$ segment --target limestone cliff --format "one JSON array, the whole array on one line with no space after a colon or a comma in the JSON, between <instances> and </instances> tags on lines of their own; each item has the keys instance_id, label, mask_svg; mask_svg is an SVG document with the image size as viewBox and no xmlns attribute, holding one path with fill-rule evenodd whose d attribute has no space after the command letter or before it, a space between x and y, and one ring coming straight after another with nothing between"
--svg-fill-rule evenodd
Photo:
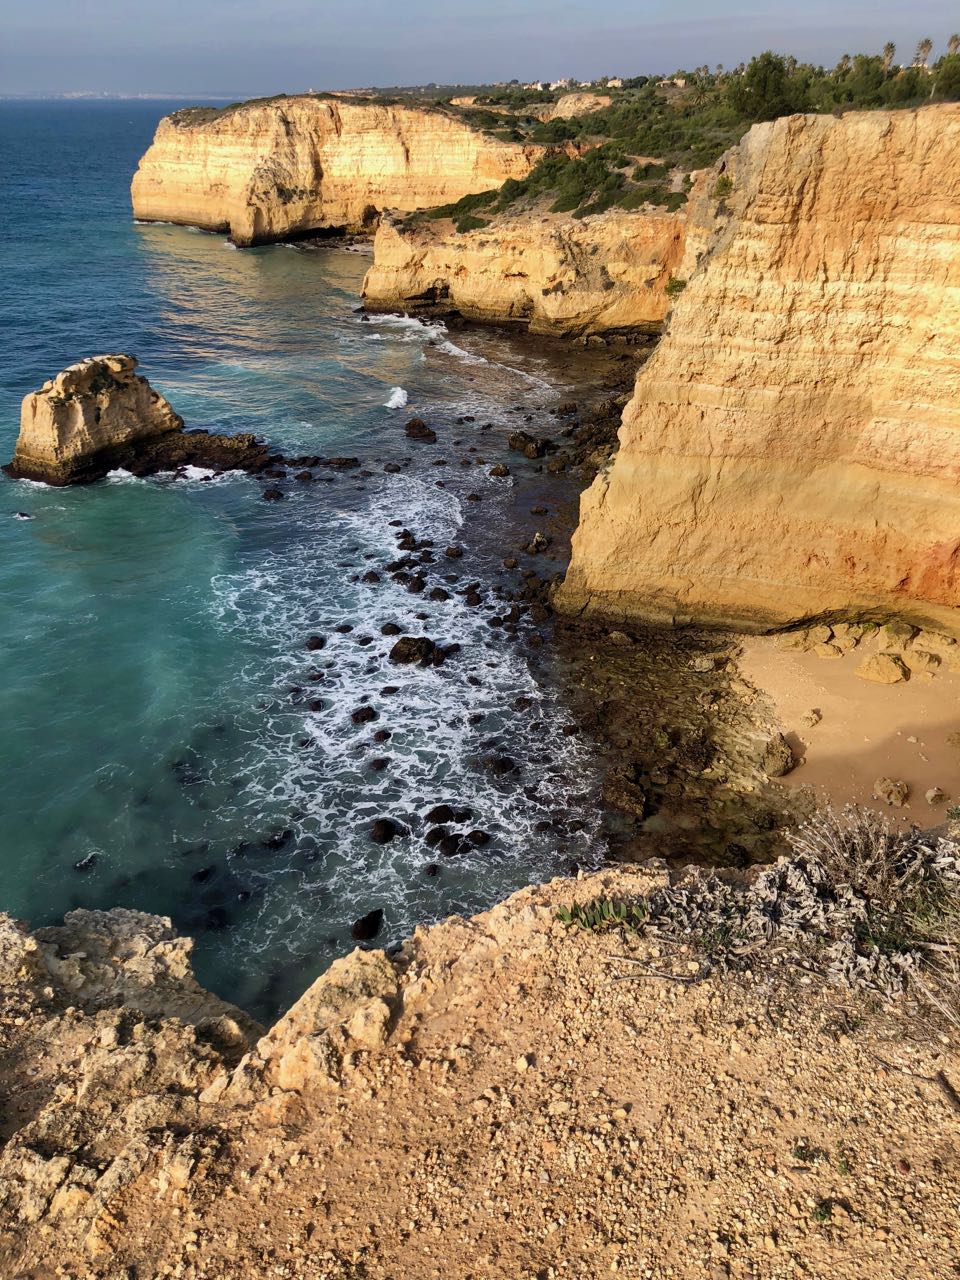
<instances>
[{"instance_id":1,"label":"limestone cliff","mask_svg":"<svg viewBox=\"0 0 960 1280\"><path fill-rule=\"evenodd\" d=\"M183 420L137 370L137 359L124 353L92 357L71 365L22 401L20 429L13 459L4 469L10 476L62 486L102 479L112 468L123 467L142 475L193 464L224 470L238 468L257 471L266 465L268 449L251 435L223 436L202 431L185 432Z\"/></svg>"},{"instance_id":2,"label":"limestone cliff","mask_svg":"<svg viewBox=\"0 0 960 1280\"><path fill-rule=\"evenodd\" d=\"M668 309L666 286L684 251L684 213L613 211L579 220L569 216L521 215L496 219L489 227L457 234L450 223L383 221L374 242L374 263L363 284L363 301L369 308L414 310L441 305L471 319L498 322L523 322L534 332L572 336L635 331L658 332Z\"/></svg>"},{"instance_id":3,"label":"limestone cliff","mask_svg":"<svg viewBox=\"0 0 960 1280\"><path fill-rule=\"evenodd\" d=\"M525 177L545 148L502 142L477 131L454 115L433 110L303 96L248 103L222 112L199 110L178 112L162 120L132 182L133 213L137 219L171 221L229 233L235 244L246 245L276 241L323 228L367 228L383 209L413 210L445 203Z\"/></svg>"},{"instance_id":4,"label":"limestone cliff","mask_svg":"<svg viewBox=\"0 0 960 1280\"><path fill-rule=\"evenodd\" d=\"M724 215L691 237L686 265L692 278L670 317L668 335L638 377L634 396L624 413L618 457L583 497L572 562L558 600L563 608L627 616L726 623L757 630L823 614L891 614L956 632L960 623L960 105L942 105L911 111L792 117L754 127L725 161L724 182L691 204L691 222L702 223L710 206Z\"/></svg>"}]
</instances>

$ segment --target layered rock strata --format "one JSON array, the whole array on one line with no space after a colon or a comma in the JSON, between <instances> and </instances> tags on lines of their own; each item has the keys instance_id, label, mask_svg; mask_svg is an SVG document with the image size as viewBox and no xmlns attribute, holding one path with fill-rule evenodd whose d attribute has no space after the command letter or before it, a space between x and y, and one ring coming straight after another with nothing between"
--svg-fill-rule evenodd
<instances>
[{"instance_id":1,"label":"layered rock strata","mask_svg":"<svg viewBox=\"0 0 960 1280\"><path fill-rule=\"evenodd\" d=\"M383 220L374 243L374 263L363 284L363 302L371 310L453 309L468 319L501 323L521 322L533 332L572 336L660 332L670 302L665 289L684 253L684 213L611 211L587 218L520 215L495 219L490 226L458 234L450 222Z\"/></svg>"},{"instance_id":2,"label":"layered rock strata","mask_svg":"<svg viewBox=\"0 0 960 1280\"><path fill-rule=\"evenodd\" d=\"M410 210L439 205L525 177L545 148L500 141L475 130L454 114L408 107L302 96L249 103L221 112L200 109L178 112L160 121L152 145L144 155L132 183L133 213L137 219L170 221L228 233L237 245L267 243L325 229L372 229L380 210Z\"/></svg>"},{"instance_id":3,"label":"layered rock strata","mask_svg":"<svg viewBox=\"0 0 960 1280\"><path fill-rule=\"evenodd\" d=\"M943 105L908 111L789 117L753 128L691 205L688 286L671 314L668 335L640 373L624 417L617 459L583 497L573 559L557 601L566 610L764 629L823 615L895 617L957 633L960 625L960 105Z\"/></svg>"},{"instance_id":4,"label":"layered rock strata","mask_svg":"<svg viewBox=\"0 0 960 1280\"><path fill-rule=\"evenodd\" d=\"M267 462L268 449L251 435L223 436L200 431L185 433L183 420L137 370L137 358L124 354L110 354L85 359L65 369L22 401L20 429L12 461L4 469L10 476L57 485L84 483L102 478L112 469L122 467L141 475L193 464L223 470L236 468L259 469Z\"/></svg>"}]
</instances>

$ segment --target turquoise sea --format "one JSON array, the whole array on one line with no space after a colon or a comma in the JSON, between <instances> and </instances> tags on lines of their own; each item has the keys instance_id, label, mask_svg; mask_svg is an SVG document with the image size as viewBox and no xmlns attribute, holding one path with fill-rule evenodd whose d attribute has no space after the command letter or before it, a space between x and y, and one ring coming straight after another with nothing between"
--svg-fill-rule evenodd
<instances>
[{"instance_id":1,"label":"turquoise sea","mask_svg":"<svg viewBox=\"0 0 960 1280\"><path fill-rule=\"evenodd\" d=\"M264 1018L286 1005L337 955L352 947L351 923L371 908L385 910L379 945L400 941L417 923L486 906L519 885L589 857L595 779L587 749L561 732L569 716L548 656L532 667L523 643L507 643L490 623L506 528L520 519L515 480L495 480L460 457L502 460L506 431L549 399L557 377L549 360L497 336L453 334L397 316L364 321L355 309L368 257L348 250L280 247L238 252L221 237L165 225L137 226L129 215L128 182L159 118L177 103L0 103L5 230L0 249L0 456L12 454L21 397L64 366L92 353L128 350L191 426L258 433L286 452L358 455L369 473L331 472L331 483L285 484L285 502L263 502L259 483L243 475L135 480L120 473L90 488L56 489L0 478L0 907L39 926L75 907L125 906L170 915L178 929L194 936L200 980ZM431 585L456 572L448 602L413 596L382 573L379 585L357 580L396 556L397 521L438 548L461 542L467 555L431 566ZM445 859L424 841L426 812L448 799L473 810L468 825L491 833L489 845ZM440 669L397 668L388 662L387 620L463 647ZM438 428L439 448L409 444L401 427L412 411ZM370 823L382 815L398 820L408 833L384 846L369 840ZM455 592L479 581L486 607L471 610ZM486 767L499 751L522 765L507 776ZM350 712L365 701L376 709L376 722L354 725ZM328 641L319 654L305 651L305 637L319 631ZM394 475L383 465L413 456L416 461Z\"/></svg>"}]
</instances>

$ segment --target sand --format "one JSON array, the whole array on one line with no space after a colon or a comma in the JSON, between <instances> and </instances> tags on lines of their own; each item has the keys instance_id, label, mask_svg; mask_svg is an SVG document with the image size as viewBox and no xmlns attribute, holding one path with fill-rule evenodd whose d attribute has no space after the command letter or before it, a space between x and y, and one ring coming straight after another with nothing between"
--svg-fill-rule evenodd
<instances>
[{"instance_id":1,"label":"sand","mask_svg":"<svg viewBox=\"0 0 960 1280\"><path fill-rule=\"evenodd\" d=\"M778 650L772 637L745 638L740 664L742 674L770 700L783 726L784 733L801 763L783 781L787 786L811 788L818 797L839 805L852 802L877 808L873 787L882 776L906 782L911 790L905 808L889 810L898 825L914 823L927 827L943 822L947 806L960 802L960 746L951 745L947 738L960 732L960 674L941 668L935 675L915 675L907 682L890 686L871 683L854 674L868 652L863 646L839 658L821 658L811 653ZM928 805L924 793L938 787L950 798L937 806ZM804 725L801 718L815 708L823 717L814 727Z\"/></svg>"}]
</instances>

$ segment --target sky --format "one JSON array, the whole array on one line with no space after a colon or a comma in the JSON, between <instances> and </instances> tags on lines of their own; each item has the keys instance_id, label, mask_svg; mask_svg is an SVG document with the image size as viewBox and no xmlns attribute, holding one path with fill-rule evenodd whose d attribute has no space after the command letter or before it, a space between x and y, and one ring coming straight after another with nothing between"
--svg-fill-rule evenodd
<instances>
[{"instance_id":1,"label":"sky","mask_svg":"<svg viewBox=\"0 0 960 1280\"><path fill-rule=\"evenodd\" d=\"M439 83L460 83L647 74L703 64L732 66L769 47L830 66L845 52L878 51L888 39L897 43L898 57L909 62L918 39L929 36L941 54L950 33L960 28L958 0L806 0L801 4L779 0L417 0L146 0L18 0L0 5L0 94L95 92L238 97L318 89Z\"/></svg>"}]
</instances>

